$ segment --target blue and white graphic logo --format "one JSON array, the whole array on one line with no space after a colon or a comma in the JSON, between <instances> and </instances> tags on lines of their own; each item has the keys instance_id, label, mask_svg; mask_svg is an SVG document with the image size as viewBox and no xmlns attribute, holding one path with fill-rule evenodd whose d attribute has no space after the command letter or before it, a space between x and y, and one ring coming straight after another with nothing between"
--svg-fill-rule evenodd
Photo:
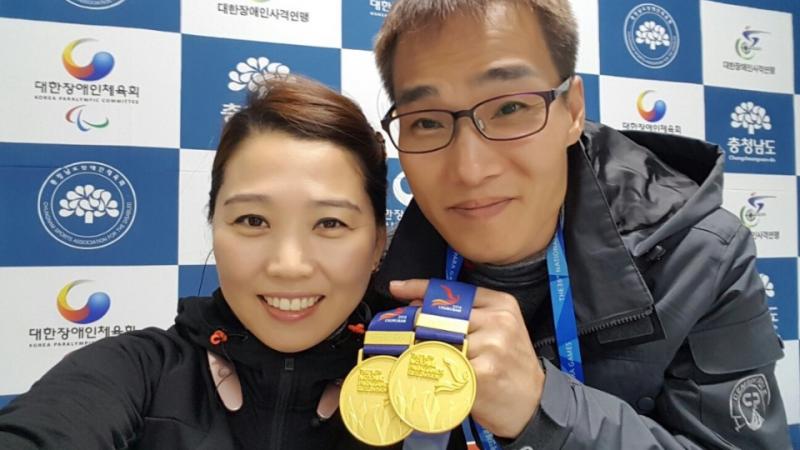
<instances>
[{"instance_id":1,"label":"blue and white graphic logo","mask_svg":"<svg viewBox=\"0 0 800 450\"><path fill-rule=\"evenodd\" d=\"M249 57L244 61L237 64L235 70L229 72L229 79L228 88L232 91L237 92L246 88L251 92L258 92L258 96L263 96L266 92L265 81L274 78L285 78L289 76L290 71L289 67L279 62L270 61L267 57Z\"/></svg>"},{"instance_id":2,"label":"blue and white graphic logo","mask_svg":"<svg viewBox=\"0 0 800 450\"><path fill-rule=\"evenodd\" d=\"M766 299L774 328L779 336L785 340L794 340L798 338L798 326L797 277L797 263L795 258L758 258L756 264L764 289Z\"/></svg>"},{"instance_id":3,"label":"blue and white graphic logo","mask_svg":"<svg viewBox=\"0 0 800 450\"><path fill-rule=\"evenodd\" d=\"M229 90L235 92L245 91L263 97L267 92L266 81L276 78L289 78L291 69L284 64L279 62L270 61L267 57L262 56L260 57L250 57L235 66L235 70L231 70L228 75L229 80L228 85ZM243 105L232 102L228 102L221 105L220 113L225 122L242 109Z\"/></svg>"},{"instance_id":4,"label":"blue and white graphic logo","mask_svg":"<svg viewBox=\"0 0 800 450\"><path fill-rule=\"evenodd\" d=\"M754 135L756 130L764 129L765 130L772 130L771 119L764 107L755 104L751 101L746 101L737 105L731 115L730 127L746 129L749 135Z\"/></svg>"},{"instance_id":5,"label":"blue and white graphic logo","mask_svg":"<svg viewBox=\"0 0 800 450\"><path fill-rule=\"evenodd\" d=\"M385 0L354 0L342 2L342 17L343 21L342 34L342 41L344 48L360 49L372 51L373 41L385 18L392 7L393 1Z\"/></svg>"},{"instance_id":6,"label":"blue and white graphic logo","mask_svg":"<svg viewBox=\"0 0 800 450\"><path fill-rule=\"evenodd\" d=\"M705 87L706 119L706 139L717 143L725 150L726 172L752 173L794 175L795 165L794 160L793 99L791 95L776 94L712 87Z\"/></svg>"},{"instance_id":7,"label":"blue and white graphic logo","mask_svg":"<svg viewBox=\"0 0 800 450\"><path fill-rule=\"evenodd\" d=\"M674 60L678 53L680 41L678 28L676 22L667 10L657 5L650 3L645 3L636 6L630 11L625 19L624 32L626 47L633 58L643 66L654 69L666 67Z\"/></svg>"},{"instance_id":8,"label":"blue and white graphic logo","mask_svg":"<svg viewBox=\"0 0 800 450\"><path fill-rule=\"evenodd\" d=\"M113 167L103 163L94 161L83 161L70 164L53 171L46 179L41 187L38 197L39 218L46 231L56 240L69 247L82 250L103 248L112 244L122 238L132 226L136 215L136 195L132 185L122 172Z\"/></svg>"},{"instance_id":9,"label":"blue and white graphic logo","mask_svg":"<svg viewBox=\"0 0 800 450\"><path fill-rule=\"evenodd\" d=\"M390 230L396 227L399 223L407 206L409 205L413 197L406 177L397 158L387 158L388 168L388 174L389 190L387 197L386 226Z\"/></svg>"},{"instance_id":10,"label":"blue and white graphic logo","mask_svg":"<svg viewBox=\"0 0 800 450\"><path fill-rule=\"evenodd\" d=\"M232 115L241 110L248 96L263 93L263 81L272 78L301 74L319 81L337 90L341 87L341 49L278 44L228 39L211 38L184 34L182 38L181 121L181 147L196 149L216 149L222 126Z\"/></svg>"},{"instance_id":11,"label":"blue and white graphic logo","mask_svg":"<svg viewBox=\"0 0 800 450\"><path fill-rule=\"evenodd\" d=\"M101 10L113 8L122 4L126 0L65 0L69 3L75 6L86 9L97 10Z\"/></svg>"}]
</instances>

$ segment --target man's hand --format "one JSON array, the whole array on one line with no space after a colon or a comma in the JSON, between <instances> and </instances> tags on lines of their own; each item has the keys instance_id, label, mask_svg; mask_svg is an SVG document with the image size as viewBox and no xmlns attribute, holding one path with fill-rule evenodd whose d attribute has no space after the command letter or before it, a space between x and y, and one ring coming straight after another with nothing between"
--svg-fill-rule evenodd
<instances>
[{"instance_id":1,"label":"man's hand","mask_svg":"<svg viewBox=\"0 0 800 450\"><path fill-rule=\"evenodd\" d=\"M545 376L536 356L517 301L512 295L478 287L469 323L468 340L468 356L477 377L477 395L472 411L473 418L496 436L513 439L519 435L537 410L541 398ZM429 280L415 279L390 282L390 292L398 299L416 303L423 299Z\"/></svg>"}]
</instances>

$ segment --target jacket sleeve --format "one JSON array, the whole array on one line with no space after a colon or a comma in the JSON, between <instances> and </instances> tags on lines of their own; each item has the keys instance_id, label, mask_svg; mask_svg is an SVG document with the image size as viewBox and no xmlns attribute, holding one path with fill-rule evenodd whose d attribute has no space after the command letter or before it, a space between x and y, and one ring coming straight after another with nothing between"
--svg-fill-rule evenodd
<instances>
[{"instance_id":1,"label":"jacket sleeve","mask_svg":"<svg viewBox=\"0 0 800 450\"><path fill-rule=\"evenodd\" d=\"M581 384L544 360L546 379L539 409L521 434L512 442L505 442L504 448L523 450L565 448L574 449L607 448L642 449L732 449L737 448L790 449L785 413L774 372L775 361L782 356L780 341L776 334L765 302L763 286L755 266L755 247L748 230L742 226L725 250L715 285L717 294L707 314L696 323L666 371L664 387L656 400L656 410L650 417L642 415L620 398Z\"/></svg>"},{"instance_id":2,"label":"jacket sleeve","mask_svg":"<svg viewBox=\"0 0 800 450\"><path fill-rule=\"evenodd\" d=\"M155 331L144 330L99 341L69 354L34 384L28 392L18 397L0 412L0 448L20 450L34 449L83 450L125 449L135 439L143 424L143 416L158 381L163 353L150 337Z\"/></svg>"}]
</instances>

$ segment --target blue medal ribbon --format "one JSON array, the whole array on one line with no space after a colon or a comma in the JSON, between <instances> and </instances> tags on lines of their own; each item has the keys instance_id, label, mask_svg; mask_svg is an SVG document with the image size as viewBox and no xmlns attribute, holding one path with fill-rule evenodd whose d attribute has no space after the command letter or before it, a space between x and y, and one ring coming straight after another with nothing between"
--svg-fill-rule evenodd
<instances>
[{"instance_id":1,"label":"blue medal ribbon","mask_svg":"<svg viewBox=\"0 0 800 450\"><path fill-rule=\"evenodd\" d=\"M474 285L454 281L463 263L463 258L450 248L447 253L453 257L448 259L445 274L448 280L430 279L428 286L423 299L423 305L417 320L415 330L415 338L419 341L435 340L459 346L463 344L467 334L470 314L472 309L476 289ZM414 432L405 440L403 448L407 450L417 449L446 448L449 440L450 433L429 434Z\"/></svg>"},{"instance_id":2,"label":"blue medal ribbon","mask_svg":"<svg viewBox=\"0 0 800 450\"><path fill-rule=\"evenodd\" d=\"M556 235L549 245L547 253L547 263L556 341L558 346L561 370L569 374L582 383L584 378L580 348L578 337L577 323L574 311L573 300L564 246L563 225L563 209Z\"/></svg>"},{"instance_id":3,"label":"blue medal ribbon","mask_svg":"<svg viewBox=\"0 0 800 450\"><path fill-rule=\"evenodd\" d=\"M548 270L550 294L554 321L555 336L558 349L561 370L572 376L580 382L584 381L581 355L569 275L564 246L563 224L564 218L562 208L556 233L548 246L546 257ZM475 441L470 424L474 425L483 450L500 448L492 434L471 418L467 418L462 424L468 450L474 449ZM463 257L448 246L445 274L448 279L455 279L459 273L454 268L460 269L463 263Z\"/></svg>"},{"instance_id":4,"label":"blue medal ribbon","mask_svg":"<svg viewBox=\"0 0 800 450\"><path fill-rule=\"evenodd\" d=\"M404 352L413 341L413 332L414 322L418 307L414 306L406 306L383 312L376 315L370 322L364 338L365 340L363 350L364 356L385 355L397 356ZM408 333L407 345L396 344L398 340L396 336ZM386 340L381 338L386 335L380 333L392 333L395 337Z\"/></svg>"}]
</instances>

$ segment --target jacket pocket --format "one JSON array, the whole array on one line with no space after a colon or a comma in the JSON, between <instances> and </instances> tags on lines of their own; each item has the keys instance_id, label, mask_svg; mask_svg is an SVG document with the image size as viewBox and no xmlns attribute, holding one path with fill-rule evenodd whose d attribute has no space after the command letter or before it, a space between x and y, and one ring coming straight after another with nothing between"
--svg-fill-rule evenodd
<instances>
[{"instance_id":1,"label":"jacket pocket","mask_svg":"<svg viewBox=\"0 0 800 450\"><path fill-rule=\"evenodd\" d=\"M748 321L701 331L694 332L688 336L688 341L696 367L706 374L717 375L739 372L751 370L766 366L783 357L782 343L775 333L770 312L766 311L760 315Z\"/></svg>"}]
</instances>

